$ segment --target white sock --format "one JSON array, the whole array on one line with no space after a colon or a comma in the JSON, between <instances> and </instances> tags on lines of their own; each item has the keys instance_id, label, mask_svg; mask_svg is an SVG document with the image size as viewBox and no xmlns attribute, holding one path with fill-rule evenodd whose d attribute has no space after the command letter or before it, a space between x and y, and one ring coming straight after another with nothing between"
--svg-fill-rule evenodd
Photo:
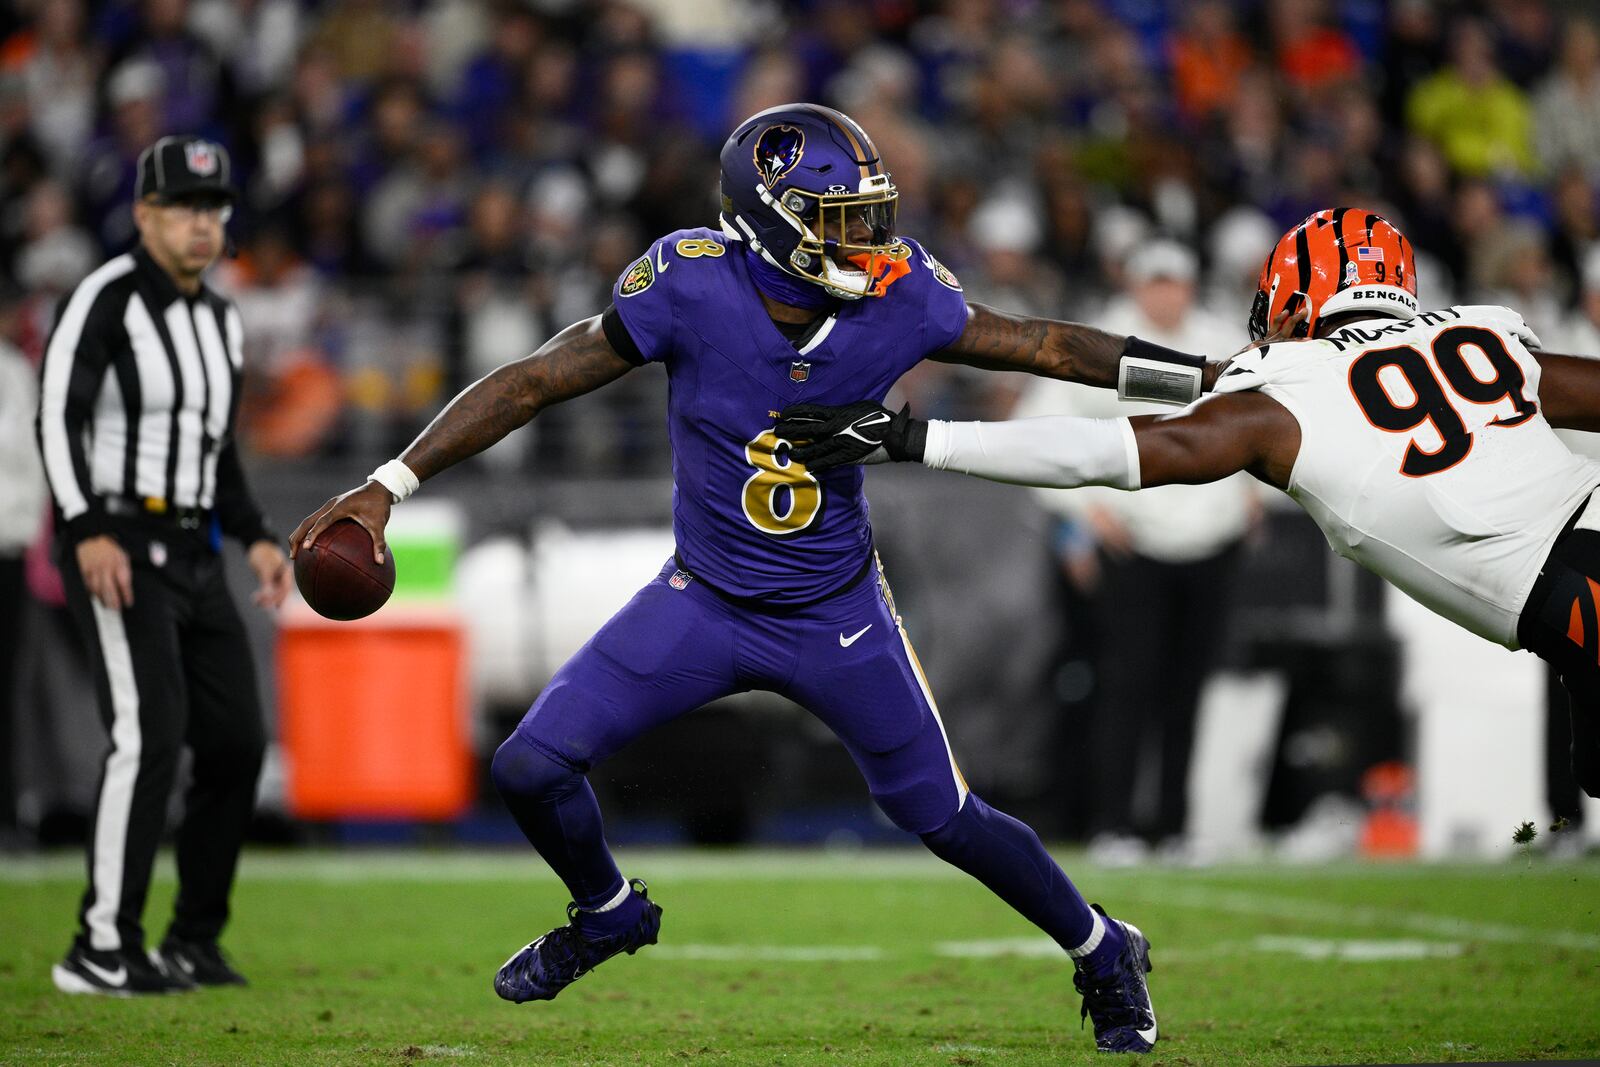
<instances>
[{"instance_id":1,"label":"white sock","mask_svg":"<svg viewBox=\"0 0 1600 1067\"><path fill-rule=\"evenodd\" d=\"M631 886L625 879L623 885L616 895L603 905L595 908L581 910L593 914L603 913L614 909L627 900L631 891Z\"/></svg>"},{"instance_id":2,"label":"white sock","mask_svg":"<svg viewBox=\"0 0 1600 1067\"><path fill-rule=\"evenodd\" d=\"M1089 936L1083 943L1076 947L1068 950L1069 957L1080 958L1090 955L1101 943L1106 933L1106 926L1105 919L1097 912L1092 912L1093 922L1093 928Z\"/></svg>"}]
</instances>

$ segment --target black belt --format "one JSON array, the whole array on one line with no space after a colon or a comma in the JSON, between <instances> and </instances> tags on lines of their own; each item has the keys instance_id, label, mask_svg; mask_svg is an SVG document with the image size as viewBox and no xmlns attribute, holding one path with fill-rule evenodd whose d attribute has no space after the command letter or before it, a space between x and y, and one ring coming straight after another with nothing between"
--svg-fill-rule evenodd
<instances>
[{"instance_id":1,"label":"black belt","mask_svg":"<svg viewBox=\"0 0 1600 1067\"><path fill-rule=\"evenodd\" d=\"M164 498L148 497L136 498L120 496L107 496L104 501L107 514L119 517L134 517L171 523L183 529L197 531L204 528L209 524L212 512L208 509L193 507L174 507Z\"/></svg>"}]
</instances>

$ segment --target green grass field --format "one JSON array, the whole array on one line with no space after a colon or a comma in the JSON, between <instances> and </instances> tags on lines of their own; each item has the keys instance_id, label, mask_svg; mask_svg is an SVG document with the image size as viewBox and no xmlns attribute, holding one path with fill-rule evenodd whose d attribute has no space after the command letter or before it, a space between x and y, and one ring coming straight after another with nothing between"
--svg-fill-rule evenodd
<instances>
[{"instance_id":1,"label":"green grass field","mask_svg":"<svg viewBox=\"0 0 1600 1067\"><path fill-rule=\"evenodd\" d=\"M66 997L53 991L47 970L66 947L80 885L77 856L0 863L0 1064L667 1064L1010 1065L1096 1062L1064 955L980 887L921 853L634 852L624 857L624 871L647 878L665 910L661 944L609 962L553 1002L514 1006L495 999L489 981L503 958L561 918L565 894L532 856L462 853L246 855L226 944L253 987L147 1000ZM1140 924L1154 942L1152 986L1163 1038L1150 1062L1169 1065L1411 1062L1600 1057L1600 863L1469 866L1226 867L1200 871L1097 871L1066 855L1065 864L1092 898ZM159 936L173 894L170 859L164 856L148 913Z\"/></svg>"}]
</instances>

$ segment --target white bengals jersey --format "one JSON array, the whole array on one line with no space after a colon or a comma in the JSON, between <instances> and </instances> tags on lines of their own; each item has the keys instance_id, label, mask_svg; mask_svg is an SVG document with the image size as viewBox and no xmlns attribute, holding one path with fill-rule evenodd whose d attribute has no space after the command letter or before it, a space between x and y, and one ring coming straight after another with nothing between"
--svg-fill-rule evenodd
<instances>
[{"instance_id":1,"label":"white bengals jersey","mask_svg":"<svg viewBox=\"0 0 1600 1067\"><path fill-rule=\"evenodd\" d=\"M1600 463L1574 454L1558 438L1537 406L1541 368L1528 350L1539 343L1517 312L1496 306L1464 306L1429 312L1407 320L1376 319L1350 325L1321 340L1271 344L1239 356L1217 382L1216 392L1260 391L1288 408L1300 425L1301 443L1287 491L1313 517L1336 552L1365 566L1432 610L1482 636L1515 650L1518 617L1557 534L1600 481Z\"/></svg>"}]
</instances>

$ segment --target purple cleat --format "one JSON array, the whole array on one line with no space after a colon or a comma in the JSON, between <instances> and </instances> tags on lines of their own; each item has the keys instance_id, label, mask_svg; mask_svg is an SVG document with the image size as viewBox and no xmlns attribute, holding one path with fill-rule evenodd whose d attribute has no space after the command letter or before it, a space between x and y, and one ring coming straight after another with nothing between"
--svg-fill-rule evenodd
<instances>
[{"instance_id":1,"label":"purple cleat","mask_svg":"<svg viewBox=\"0 0 1600 1067\"><path fill-rule=\"evenodd\" d=\"M1152 969L1148 941L1139 929L1131 924L1111 919L1098 904L1091 906L1110 922L1117 923L1124 935L1125 947L1108 975L1095 977L1080 963L1074 977L1074 986L1083 997L1082 1016L1093 1020L1097 1050L1111 1053L1149 1053L1157 1040L1157 1023L1145 977Z\"/></svg>"},{"instance_id":2,"label":"purple cleat","mask_svg":"<svg viewBox=\"0 0 1600 1067\"><path fill-rule=\"evenodd\" d=\"M663 908L648 899L646 883L634 878L629 883L637 903L642 905L638 919L633 925L618 933L585 936L585 919L593 924L594 914L580 910L574 903L568 906L569 924L558 928L537 939L513 955L499 970L494 981L494 991L503 999L517 1003L553 999L559 992L606 960L621 952L632 954L644 945L656 943Z\"/></svg>"}]
</instances>

